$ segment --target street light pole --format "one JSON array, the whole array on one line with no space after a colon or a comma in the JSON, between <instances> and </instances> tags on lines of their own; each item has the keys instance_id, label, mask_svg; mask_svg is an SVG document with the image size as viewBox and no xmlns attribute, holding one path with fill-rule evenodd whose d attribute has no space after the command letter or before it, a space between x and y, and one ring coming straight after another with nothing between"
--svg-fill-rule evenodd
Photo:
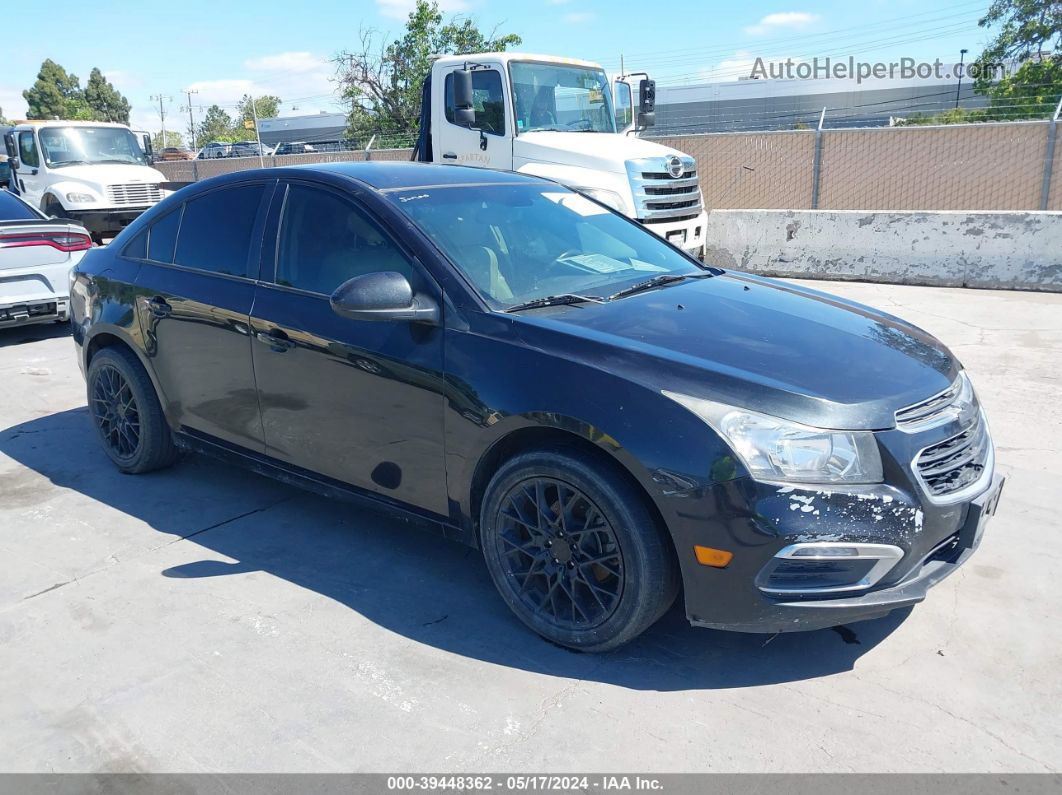
<instances>
[{"instance_id":1,"label":"street light pole","mask_svg":"<svg viewBox=\"0 0 1062 795\"><path fill-rule=\"evenodd\" d=\"M954 107L957 109L959 107L960 95L963 73L964 57L968 50L964 48L960 50L960 61L956 95Z\"/></svg>"},{"instance_id":2,"label":"street light pole","mask_svg":"<svg viewBox=\"0 0 1062 795\"><path fill-rule=\"evenodd\" d=\"M250 101L255 129L257 145L260 163L260 167L264 169L264 159L257 115L254 96L250 96Z\"/></svg>"},{"instance_id":3,"label":"street light pole","mask_svg":"<svg viewBox=\"0 0 1062 795\"><path fill-rule=\"evenodd\" d=\"M196 150L195 141L195 132L192 102L191 95L199 92L196 90L188 89L185 91L188 102L189 124L189 150Z\"/></svg>"}]
</instances>

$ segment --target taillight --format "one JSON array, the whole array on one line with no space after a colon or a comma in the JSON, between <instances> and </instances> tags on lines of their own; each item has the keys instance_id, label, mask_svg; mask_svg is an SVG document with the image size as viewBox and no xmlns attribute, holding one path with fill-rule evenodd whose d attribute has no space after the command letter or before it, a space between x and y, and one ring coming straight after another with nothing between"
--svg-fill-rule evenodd
<instances>
[{"instance_id":1,"label":"taillight","mask_svg":"<svg viewBox=\"0 0 1062 795\"><path fill-rule=\"evenodd\" d=\"M92 245L91 238L85 234L66 232L34 232L32 233L18 233L6 234L0 233L0 248L8 248L32 246L49 246L64 252L70 252L90 249Z\"/></svg>"}]
</instances>

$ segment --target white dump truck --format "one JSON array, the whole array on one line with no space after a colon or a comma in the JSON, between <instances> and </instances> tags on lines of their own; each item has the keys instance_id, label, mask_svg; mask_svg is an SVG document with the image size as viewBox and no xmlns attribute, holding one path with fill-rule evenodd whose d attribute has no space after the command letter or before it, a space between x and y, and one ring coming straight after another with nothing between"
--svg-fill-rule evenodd
<instances>
[{"instance_id":1,"label":"white dump truck","mask_svg":"<svg viewBox=\"0 0 1062 795\"><path fill-rule=\"evenodd\" d=\"M166 179L163 174L150 166L151 156L147 141L124 125L113 123L53 120L21 122L4 135L11 175L8 189L47 215L74 220L83 225L97 242L116 234L141 213L168 194L162 186Z\"/></svg>"},{"instance_id":2,"label":"white dump truck","mask_svg":"<svg viewBox=\"0 0 1062 795\"><path fill-rule=\"evenodd\" d=\"M636 104L632 76L621 76L611 81L600 65L585 61L547 56L503 52L441 57L435 61L424 83L420 133L413 157L419 161L457 164L515 171L549 178L581 191L637 221L688 252L703 254L706 218L693 157L635 135L654 122L655 83L644 74L639 81Z\"/></svg>"}]
</instances>

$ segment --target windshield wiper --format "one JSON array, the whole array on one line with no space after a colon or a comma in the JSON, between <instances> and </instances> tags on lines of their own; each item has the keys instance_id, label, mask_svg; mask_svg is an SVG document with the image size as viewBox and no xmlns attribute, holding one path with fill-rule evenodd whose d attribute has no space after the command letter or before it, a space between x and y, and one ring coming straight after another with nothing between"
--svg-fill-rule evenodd
<instances>
[{"instance_id":1,"label":"windshield wiper","mask_svg":"<svg viewBox=\"0 0 1062 795\"><path fill-rule=\"evenodd\" d=\"M558 305L581 303L585 302L598 303L605 303L606 299L596 296L589 296L567 293L534 299L509 307L504 311L509 312L514 312L529 309Z\"/></svg>"},{"instance_id":2,"label":"windshield wiper","mask_svg":"<svg viewBox=\"0 0 1062 795\"><path fill-rule=\"evenodd\" d=\"M82 160L65 160L53 162L49 164L52 168L72 165L76 165L81 164L86 165L91 164L90 161Z\"/></svg>"},{"instance_id":3,"label":"windshield wiper","mask_svg":"<svg viewBox=\"0 0 1062 795\"><path fill-rule=\"evenodd\" d=\"M633 285L608 296L608 300L613 300L658 287L690 278L705 278L715 275L708 272L703 273L681 274L667 274L659 275Z\"/></svg>"}]
</instances>

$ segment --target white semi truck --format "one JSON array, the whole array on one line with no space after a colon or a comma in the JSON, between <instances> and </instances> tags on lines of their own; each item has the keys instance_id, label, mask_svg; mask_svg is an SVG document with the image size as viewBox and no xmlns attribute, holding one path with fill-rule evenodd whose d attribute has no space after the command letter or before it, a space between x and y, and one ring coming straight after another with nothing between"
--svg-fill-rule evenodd
<instances>
[{"instance_id":1,"label":"white semi truck","mask_svg":"<svg viewBox=\"0 0 1062 795\"><path fill-rule=\"evenodd\" d=\"M167 177L150 166L151 156L148 140L122 124L55 120L22 122L4 134L11 174L8 189L47 215L77 221L88 230L96 242L116 234L141 213L169 193L162 187Z\"/></svg>"},{"instance_id":2,"label":"white semi truck","mask_svg":"<svg viewBox=\"0 0 1062 795\"><path fill-rule=\"evenodd\" d=\"M413 156L415 160L509 170L545 177L579 190L639 222L682 249L698 255L703 253L706 219L693 156L635 136L637 131L653 124L655 84L645 76L639 81L637 105L629 75L610 81L602 67L591 62L547 56L501 52L437 58L424 84L420 133Z\"/></svg>"}]
</instances>

